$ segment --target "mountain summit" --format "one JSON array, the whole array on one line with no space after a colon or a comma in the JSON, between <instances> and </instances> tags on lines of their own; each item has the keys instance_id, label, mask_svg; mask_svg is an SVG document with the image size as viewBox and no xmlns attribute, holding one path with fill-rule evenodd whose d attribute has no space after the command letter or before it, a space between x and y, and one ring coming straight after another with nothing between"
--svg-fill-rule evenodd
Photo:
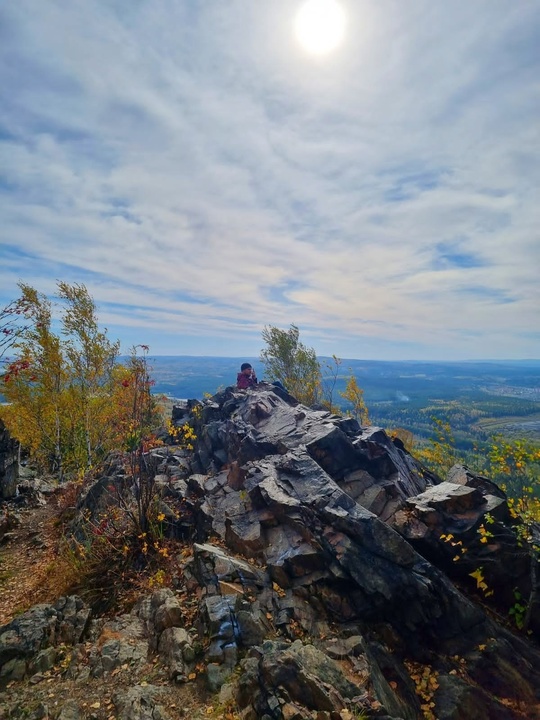
<instances>
[{"instance_id":1,"label":"mountain summit","mask_svg":"<svg viewBox=\"0 0 540 720\"><path fill-rule=\"evenodd\" d=\"M167 706L167 683L186 684L202 666L209 691L218 693L234 718L333 719L359 717L451 720L540 718L540 653L533 641L510 632L472 591L474 568L490 563L494 585L526 585L532 575L517 540L504 493L491 482L457 466L444 482L428 471L380 428L360 426L355 420L301 405L282 389L263 383L245 392L229 388L202 402L190 401L172 412L176 424L192 421L197 438L192 452L166 448L153 450L161 507L169 536L189 543L190 553L178 559L178 575L173 586L140 598L129 614L113 618L92 618L89 608L77 598L65 598L50 606L37 606L0 630L0 678L14 688L36 673L36 657L68 643L74 647L70 673L75 686L91 677L108 679L124 665L137 668L151 661L163 669L165 680L145 692L136 673L115 706L114 718L181 718L178 708ZM97 518L108 502L107 487L124 482L121 467L112 463L106 477L97 479L80 501L71 532L81 534L90 517ZM493 519L493 540L486 549L477 532L487 515ZM70 717L97 717L70 703ZM534 608L531 629L538 633L538 607ZM196 610L187 621L185 612L188 601ZM68 719L60 707L50 717ZM138 704L125 699L138 692ZM132 499L137 488L125 489Z\"/></svg>"}]
</instances>

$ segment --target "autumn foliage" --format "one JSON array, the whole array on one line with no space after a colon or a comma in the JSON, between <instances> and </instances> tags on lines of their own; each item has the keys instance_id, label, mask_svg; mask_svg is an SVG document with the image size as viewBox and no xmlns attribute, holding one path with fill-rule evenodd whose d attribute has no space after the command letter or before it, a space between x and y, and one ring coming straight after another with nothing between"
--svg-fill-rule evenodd
<instances>
[{"instance_id":1,"label":"autumn foliage","mask_svg":"<svg viewBox=\"0 0 540 720\"><path fill-rule=\"evenodd\" d=\"M133 417L142 393L150 396L149 386L141 382L142 369L135 353L127 364L118 363L119 343L109 341L106 330L99 329L95 305L85 286L58 282L59 318L52 312L58 310L47 297L26 284L20 282L21 297L1 312L3 345L2 350L9 359L5 360L0 390L7 403L0 408L0 414L12 436L20 442L40 471L54 473L61 479L80 477L92 470L112 450L140 440L142 434L151 422L152 407L145 408L146 418ZM138 436L132 435L136 424Z\"/></svg>"}]
</instances>

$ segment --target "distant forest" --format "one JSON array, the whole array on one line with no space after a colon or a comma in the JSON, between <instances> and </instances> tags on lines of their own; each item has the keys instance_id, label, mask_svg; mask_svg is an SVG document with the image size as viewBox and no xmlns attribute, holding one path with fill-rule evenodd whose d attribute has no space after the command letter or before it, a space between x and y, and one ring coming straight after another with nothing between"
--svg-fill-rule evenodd
<instances>
[{"instance_id":1,"label":"distant forest","mask_svg":"<svg viewBox=\"0 0 540 720\"><path fill-rule=\"evenodd\" d=\"M355 375L364 392L372 423L387 428L402 428L412 431L419 442L431 437L433 416L450 423L454 433L457 447L465 451L499 433L540 441L540 361L476 362L457 362L453 363L364 361L344 358L341 363L334 392L334 402L346 411L347 405L340 396L351 373ZM214 394L218 389L234 384L241 362L248 361L254 365L260 380L264 378L264 369L257 358L167 357L150 358L155 385L154 392L176 398L202 398L204 393ZM325 364L332 365L332 358L320 358L326 382L332 382L331 373L324 372Z\"/></svg>"}]
</instances>

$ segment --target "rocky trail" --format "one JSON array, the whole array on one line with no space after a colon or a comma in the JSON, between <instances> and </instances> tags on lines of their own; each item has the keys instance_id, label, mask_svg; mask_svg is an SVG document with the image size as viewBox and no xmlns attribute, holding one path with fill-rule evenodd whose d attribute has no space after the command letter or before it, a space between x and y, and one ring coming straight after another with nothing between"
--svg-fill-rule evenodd
<instances>
[{"instance_id":1,"label":"rocky trail","mask_svg":"<svg viewBox=\"0 0 540 720\"><path fill-rule=\"evenodd\" d=\"M8 508L3 527L8 528L2 535L0 549L0 626L6 624L17 614L36 603L50 601L58 597L58 588L51 584L51 569L58 556L58 546L62 532L58 522L58 496L49 498L45 504L33 505L17 509Z\"/></svg>"}]
</instances>

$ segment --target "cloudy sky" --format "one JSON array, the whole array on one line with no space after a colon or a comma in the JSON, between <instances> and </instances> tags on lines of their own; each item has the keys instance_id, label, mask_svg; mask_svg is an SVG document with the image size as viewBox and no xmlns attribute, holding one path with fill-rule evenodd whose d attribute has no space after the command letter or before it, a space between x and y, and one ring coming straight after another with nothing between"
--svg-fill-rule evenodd
<instances>
[{"instance_id":1,"label":"cloudy sky","mask_svg":"<svg viewBox=\"0 0 540 720\"><path fill-rule=\"evenodd\" d=\"M257 355L263 325L299 326L303 340L322 354L379 359L540 358L540 44L540 2L529 0L341 0L347 23L342 44L326 55L311 54L298 42L293 25L302 0L18 0L0 5L0 304L15 298L19 279L53 295L56 280L85 283L96 301L100 319L123 344L147 343L153 354Z\"/></svg>"}]
</instances>

